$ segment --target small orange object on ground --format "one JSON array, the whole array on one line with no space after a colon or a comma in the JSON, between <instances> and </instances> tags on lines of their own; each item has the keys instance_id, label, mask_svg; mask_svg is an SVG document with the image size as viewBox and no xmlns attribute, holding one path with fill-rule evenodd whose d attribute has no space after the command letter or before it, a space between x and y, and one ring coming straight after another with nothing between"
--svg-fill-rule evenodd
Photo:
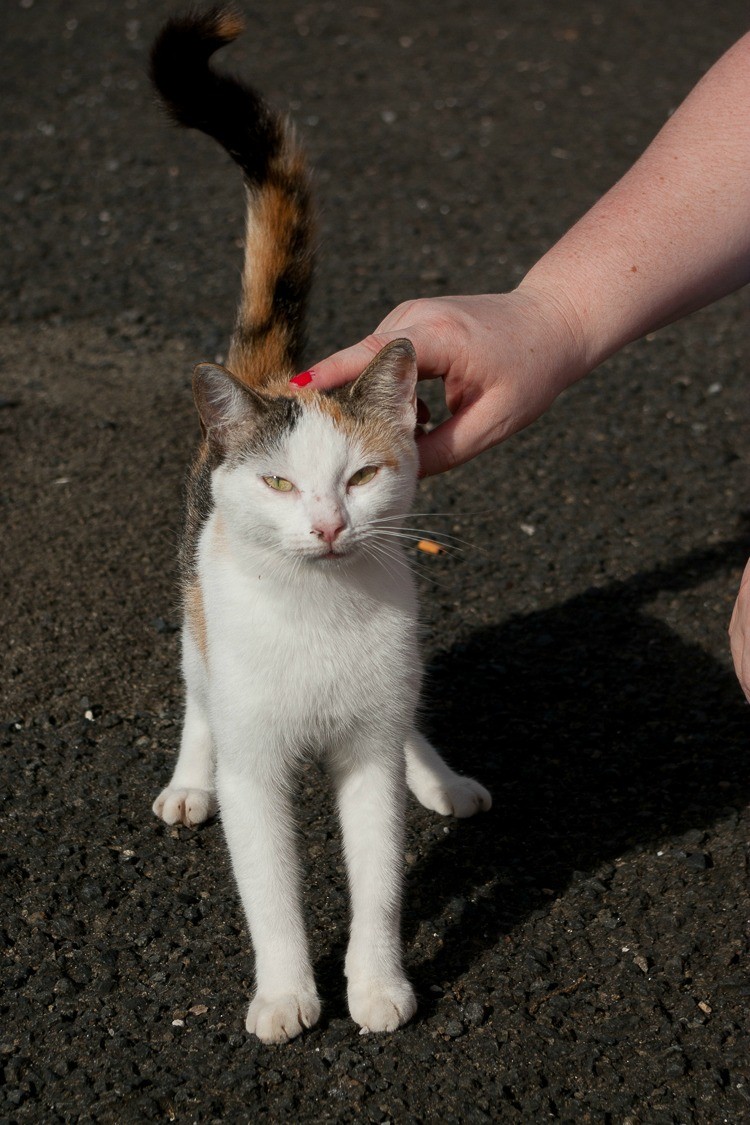
<instances>
[{"instance_id":1,"label":"small orange object on ground","mask_svg":"<svg viewBox=\"0 0 750 1125\"><path fill-rule=\"evenodd\" d=\"M435 555L444 553L444 548L434 541L427 539L420 539L417 544L417 548L422 551L429 554Z\"/></svg>"}]
</instances>

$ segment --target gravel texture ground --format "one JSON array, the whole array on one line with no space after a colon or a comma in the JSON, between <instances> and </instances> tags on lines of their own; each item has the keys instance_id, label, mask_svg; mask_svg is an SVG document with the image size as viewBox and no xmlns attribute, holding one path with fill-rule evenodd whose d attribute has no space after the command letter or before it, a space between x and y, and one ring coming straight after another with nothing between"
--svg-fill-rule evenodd
<instances>
[{"instance_id":1,"label":"gravel texture ground","mask_svg":"<svg viewBox=\"0 0 750 1125\"><path fill-rule=\"evenodd\" d=\"M299 809L315 957L325 1008L320 1026L285 1048L263 1047L243 1030L253 962L218 823L199 831L165 828L149 809L174 760L181 711L174 559L181 477L197 431L188 385L193 361L223 354L237 292L242 201L237 171L207 139L170 130L155 108L143 73L147 45L167 11L161 0L9 0L4 6L2 213L5 220L0 383L3 638L3 934L5 981L1 1026L3 1123L282 1121L462 1122L551 1120L651 1125L750 1121L748 818L748 712L731 674L725 629L747 552L747 295L738 295L629 349L564 397L544 420L476 463L421 487L424 526L468 540L463 556L419 557L427 667L426 724L453 764L481 778L494 793L493 811L466 823L437 818L414 806L409 811L405 947L421 1005L413 1024L393 1035L360 1037L347 1014L341 979L347 907L337 830L325 778L312 767L302 780ZM745 3L494 0L277 2L256 5L250 33L226 55L297 120L316 168L323 248L311 319L309 360L356 338L405 296L511 288L547 246L626 168L703 71L745 29Z\"/></svg>"}]
</instances>

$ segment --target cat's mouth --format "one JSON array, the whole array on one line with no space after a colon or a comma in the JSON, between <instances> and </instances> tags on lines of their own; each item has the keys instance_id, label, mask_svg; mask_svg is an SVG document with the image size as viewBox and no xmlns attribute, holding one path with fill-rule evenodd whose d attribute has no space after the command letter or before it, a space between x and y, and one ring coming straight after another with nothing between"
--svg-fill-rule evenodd
<instances>
[{"instance_id":1,"label":"cat's mouth","mask_svg":"<svg viewBox=\"0 0 750 1125\"><path fill-rule=\"evenodd\" d=\"M351 557L353 553L353 546L348 546L337 549L331 548L323 552L312 554L307 554L307 558L314 562L330 563L336 561L342 561Z\"/></svg>"},{"instance_id":2,"label":"cat's mouth","mask_svg":"<svg viewBox=\"0 0 750 1125\"><path fill-rule=\"evenodd\" d=\"M332 549L325 553L324 554L316 555L315 558L321 561L340 560L349 556L351 552L350 549L345 549L337 551Z\"/></svg>"}]
</instances>

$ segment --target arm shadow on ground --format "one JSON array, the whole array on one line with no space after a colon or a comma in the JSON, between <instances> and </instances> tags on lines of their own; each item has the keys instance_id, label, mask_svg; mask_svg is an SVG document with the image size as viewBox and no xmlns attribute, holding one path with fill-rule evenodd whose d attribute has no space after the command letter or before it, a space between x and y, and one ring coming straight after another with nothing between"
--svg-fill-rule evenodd
<instances>
[{"instance_id":1,"label":"arm shadow on ground","mask_svg":"<svg viewBox=\"0 0 750 1125\"><path fill-rule=\"evenodd\" d=\"M750 545L744 536L688 554L646 573L587 592L559 606L481 629L436 658L429 671L428 701L435 700L432 735L455 767L482 780L494 794L493 811L452 827L409 874L405 934L408 947L425 919L442 919L442 949L419 964L413 975L424 998L435 981L457 979L481 953L535 910L548 905L578 871L591 872L627 851L690 830L707 828L728 807L741 807L750 797L747 706L731 673L700 648L685 641L648 613L648 604L661 593L687 590L738 565L747 556Z\"/></svg>"}]
</instances>

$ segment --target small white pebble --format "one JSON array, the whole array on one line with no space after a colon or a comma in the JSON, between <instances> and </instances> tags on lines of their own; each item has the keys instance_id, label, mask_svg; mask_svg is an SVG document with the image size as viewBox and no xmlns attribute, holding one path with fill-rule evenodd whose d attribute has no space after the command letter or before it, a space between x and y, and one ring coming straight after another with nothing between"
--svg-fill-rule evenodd
<instances>
[{"instance_id":1,"label":"small white pebble","mask_svg":"<svg viewBox=\"0 0 750 1125\"><path fill-rule=\"evenodd\" d=\"M176 1019L172 1021L172 1027L185 1027L185 1021L181 1019Z\"/></svg>"},{"instance_id":2,"label":"small white pebble","mask_svg":"<svg viewBox=\"0 0 750 1125\"><path fill-rule=\"evenodd\" d=\"M707 389L707 395L714 395L720 393L722 389L722 384L718 382L713 382Z\"/></svg>"},{"instance_id":3,"label":"small white pebble","mask_svg":"<svg viewBox=\"0 0 750 1125\"><path fill-rule=\"evenodd\" d=\"M522 523L518 526L522 532L528 536L532 537L535 533L536 529L533 525L526 523Z\"/></svg>"},{"instance_id":4,"label":"small white pebble","mask_svg":"<svg viewBox=\"0 0 750 1125\"><path fill-rule=\"evenodd\" d=\"M94 721L93 711L89 710L84 711L84 717L89 721Z\"/></svg>"}]
</instances>

